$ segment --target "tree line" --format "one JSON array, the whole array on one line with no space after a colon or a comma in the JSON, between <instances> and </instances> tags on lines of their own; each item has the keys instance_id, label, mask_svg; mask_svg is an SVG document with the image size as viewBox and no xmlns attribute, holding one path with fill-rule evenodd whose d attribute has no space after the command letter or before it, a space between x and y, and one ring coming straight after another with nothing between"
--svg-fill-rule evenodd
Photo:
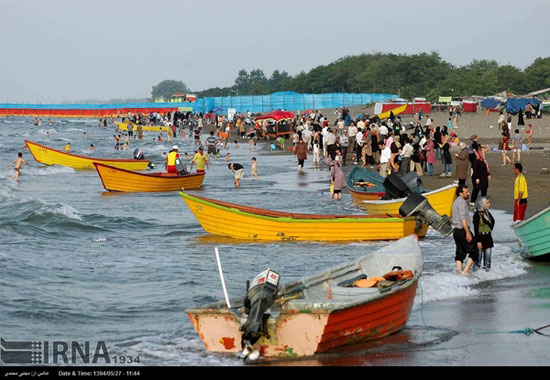
<instances>
[{"instance_id":1,"label":"tree line","mask_svg":"<svg viewBox=\"0 0 550 380\"><path fill-rule=\"evenodd\" d=\"M240 70L232 86L221 88L217 87L194 92L199 97L237 96L250 95L265 95L280 91L292 91L300 93L329 93L336 92L359 93L391 93L407 99L423 97L432 102L437 101L440 96L466 97L474 95L489 96L505 91L517 94L523 94L550 87L550 57L535 59L529 66L522 70L511 65L500 65L496 60L473 60L469 65L457 66L443 60L436 52L410 55L385 53L363 54L341 58L329 64L315 67L308 72L301 72L294 77L285 71L275 70L269 77L260 69ZM179 81L179 87L170 87L169 91L177 91L188 92L187 86ZM155 90L160 84L153 88L153 98L155 98Z\"/></svg>"}]
</instances>

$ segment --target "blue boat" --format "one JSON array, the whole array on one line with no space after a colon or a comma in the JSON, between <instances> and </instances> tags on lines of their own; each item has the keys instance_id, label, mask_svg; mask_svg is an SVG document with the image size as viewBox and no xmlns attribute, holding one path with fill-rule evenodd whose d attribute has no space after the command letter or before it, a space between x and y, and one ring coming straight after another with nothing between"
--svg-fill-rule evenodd
<instances>
[{"instance_id":1,"label":"blue boat","mask_svg":"<svg viewBox=\"0 0 550 380\"><path fill-rule=\"evenodd\" d=\"M534 259L543 259L550 258L550 205L534 215L522 221L511 226L528 257Z\"/></svg>"}]
</instances>

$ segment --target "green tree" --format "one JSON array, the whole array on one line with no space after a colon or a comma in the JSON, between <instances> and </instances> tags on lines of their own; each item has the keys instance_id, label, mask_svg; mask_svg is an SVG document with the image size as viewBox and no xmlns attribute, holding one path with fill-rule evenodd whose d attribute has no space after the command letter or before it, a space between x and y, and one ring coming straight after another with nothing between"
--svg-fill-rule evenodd
<instances>
[{"instance_id":1,"label":"green tree","mask_svg":"<svg viewBox=\"0 0 550 380\"><path fill-rule=\"evenodd\" d=\"M249 73L244 69L241 69L238 73L237 77L235 80L235 86L234 84L235 90L241 95L249 94L251 82Z\"/></svg>"},{"instance_id":2,"label":"green tree","mask_svg":"<svg viewBox=\"0 0 550 380\"><path fill-rule=\"evenodd\" d=\"M315 67L308 72L303 71L293 77L284 71L275 70L268 79L260 68L249 72L244 69L240 70L232 87L206 90L202 92L203 96L254 95L261 95L281 91L293 91L303 93L353 92L380 93L390 93L397 94L404 98L424 97L431 101L437 101L439 96L467 97L472 95L489 96L504 90L519 94L550 87L550 58L538 58L524 71L510 65L500 66L495 60L474 60L468 65L457 67L441 59L437 52L408 55L387 54L377 53L343 57L329 64Z\"/></svg>"},{"instance_id":3,"label":"green tree","mask_svg":"<svg viewBox=\"0 0 550 380\"><path fill-rule=\"evenodd\" d=\"M505 65L497 68L496 73L498 79L498 83L500 87L497 92L504 91L509 91L513 93L523 94L530 91L526 84L526 80L524 72L513 66L509 65Z\"/></svg>"},{"instance_id":4,"label":"green tree","mask_svg":"<svg viewBox=\"0 0 550 380\"><path fill-rule=\"evenodd\" d=\"M260 69L255 69L250 72L249 76L250 84L250 90L252 95L260 95L268 93L268 81L264 72Z\"/></svg>"},{"instance_id":5,"label":"green tree","mask_svg":"<svg viewBox=\"0 0 550 380\"><path fill-rule=\"evenodd\" d=\"M270 93L288 90L292 81L292 77L288 73L284 71L280 72L279 70L275 70L272 74L268 81L268 88Z\"/></svg>"},{"instance_id":6,"label":"green tree","mask_svg":"<svg viewBox=\"0 0 550 380\"><path fill-rule=\"evenodd\" d=\"M157 99L162 98L169 101L173 94L179 92L186 93L190 92L186 84L181 81L171 80L165 80L154 86L153 86L151 94L153 99Z\"/></svg>"},{"instance_id":7,"label":"green tree","mask_svg":"<svg viewBox=\"0 0 550 380\"><path fill-rule=\"evenodd\" d=\"M540 90L547 88L550 88L550 57L544 58L539 57L529 66L525 70L526 80L529 86L528 92Z\"/></svg>"}]
</instances>

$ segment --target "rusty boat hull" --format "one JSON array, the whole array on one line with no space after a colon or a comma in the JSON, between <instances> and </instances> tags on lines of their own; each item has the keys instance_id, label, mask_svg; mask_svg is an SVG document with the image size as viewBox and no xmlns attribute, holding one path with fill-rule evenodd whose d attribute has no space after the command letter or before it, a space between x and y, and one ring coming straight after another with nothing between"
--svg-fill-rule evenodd
<instances>
[{"instance_id":1,"label":"rusty boat hull","mask_svg":"<svg viewBox=\"0 0 550 380\"><path fill-rule=\"evenodd\" d=\"M268 337L262 337L256 344L256 348L263 357L286 358L311 356L353 343L382 338L402 329L406 324L414 302L418 281L422 271L423 260L416 235L411 235L347 264L325 271L306 279L297 281L284 287L279 293L279 301L272 306L270 316L267 321ZM234 353L242 351L240 327L245 317L242 305L243 299L232 300L233 308L227 308L224 302L212 304L186 311L207 350L222 353ZM406 280L391 282L384 287L378 286L366 288L342 286L358 275L365 275L369 278L377 278L392 270L396 265L410 271L413 276Z\"/></svg>"}]
</instances>

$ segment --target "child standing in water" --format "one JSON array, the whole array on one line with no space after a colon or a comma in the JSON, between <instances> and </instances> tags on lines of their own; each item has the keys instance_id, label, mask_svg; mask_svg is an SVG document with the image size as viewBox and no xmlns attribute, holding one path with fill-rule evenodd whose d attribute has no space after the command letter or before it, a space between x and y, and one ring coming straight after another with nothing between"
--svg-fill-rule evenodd
<instances>
[{"instance_id":1,"label":"child standing in water","mask_svg":"<svg viewBox=\"0 0 550 380\"><path fill-rule=\"evenodd\" d=\"M473 218L474 232L478 250L480 253L475 267L483 267L484 270L489 271L491 266L491 258L493 245L492 232L495 222L494 218L489 211L490 205L490 199L487 197L481 197L476 200L475 211Z\"/></svg>"},{"instance_id":2,"label":"child standing in water","mask_svg":"<svg viewBox=\"0 0 550 380\"><path fill-rule=\"evenodd\" d=\"M319 167L320 161L320 145L317 140L313 144L312 152L313 154L313 164L315 168Z\"/></svg>"},{"instance_id":3,"label":"child standing in water","mask_svg":"<svg viewBox=\"0 0 550 380\"><path fill-rule=\"evenodd\" d=\"M30 165L29 163L25 161L22 157L22 153L20 151L17 158L9 164L6 166L9 167L15 164L14 169L15 173L11 178L17 181L20 175L20 171L22 164Z\"/></svg>"},{"instance_id":4,"label":"child standing in water","mask_svg":"<svg viewBox=\"0 0 550 380\"><path fill-rule=\"evenodd\" d=\"M257 162L255 157L252 157L251 162L252 160L251 178L252 181L254 178L258 179L257 168Z\"/></svg>"}]
</instances>

